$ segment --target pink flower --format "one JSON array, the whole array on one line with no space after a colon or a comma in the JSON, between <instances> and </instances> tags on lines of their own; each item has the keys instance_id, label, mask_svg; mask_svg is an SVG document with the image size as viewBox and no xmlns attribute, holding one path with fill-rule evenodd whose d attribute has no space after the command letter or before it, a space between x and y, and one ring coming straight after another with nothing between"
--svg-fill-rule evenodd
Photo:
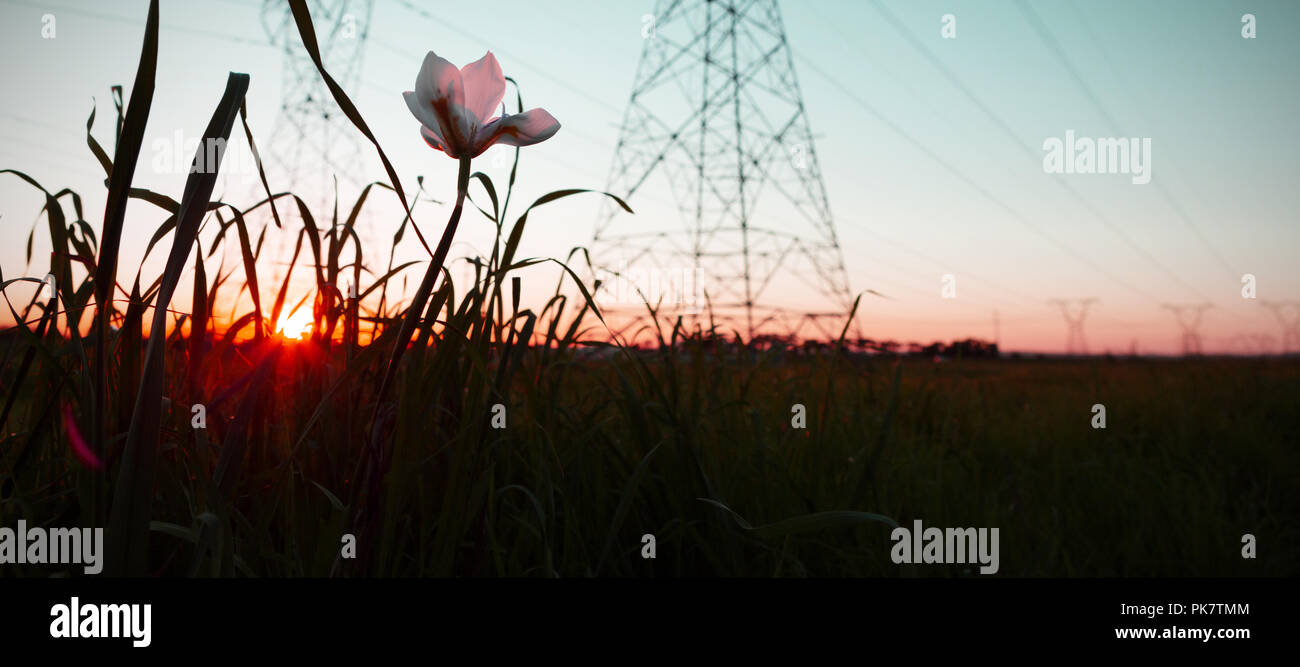
<instances>
[{"instance_id":1,"label":"pink flower","mask_svg":"<svg viewBox=\"0 0 1300 667\"><path fill-rule=\"evenodd\" d=\"M65 403L63 407L63 424L72 448L73 452L83 465L88 468L97 470L102 468L103 464L86 443L77 426L71 406Z\"/></svg>"},{"instance_id":2,"label":"pink flower","mask_svg":"<svg viewBox=\"0 0 1300 667\"><path fill-rule=\"evenodd\" d=\"M520 114L494 117L501 105L506 87L501 67L490 51L481 59L458 70L453 64L430 51L425 58L415 84L415 90L404 92L404 98L411 111L421 124L421 134L429 145L457 159L469 159L477 156L496 143L513 146L528 146L548 139L558 131L560 124L544 109L532 109Z\"/></svg>"}]
</instances>

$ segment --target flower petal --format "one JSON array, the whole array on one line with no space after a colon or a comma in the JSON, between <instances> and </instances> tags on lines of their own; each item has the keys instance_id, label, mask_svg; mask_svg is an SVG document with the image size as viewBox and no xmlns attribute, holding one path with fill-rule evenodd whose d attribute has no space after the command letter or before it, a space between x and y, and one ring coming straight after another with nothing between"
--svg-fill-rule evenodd
<instances>
[{"instance_id":1,"label":"flower petal","mask_svg":"<svg viewBox=\"0 0 1300 667\"><path fill-rule=\"evenodd\" d=\"M423 125L421 127L421 135L429 146L438 150L451 154L441 136L439 136L435 130Z\"/></svg>"},{"instance_id":2,"label":"flower petal","mask_svg":"<svg viewBox=\"0 0 1300 667\"><path fill-rule=\"evenodd\" d=\"M443 144L453 149L468 146L474 134L474 125L465 109L465 91L461 73L453 64L430 51L426 56L415 84L415 97L420 106L430 107L438 123L430 129L436 129L443 140Z\"/></svg>"},{"instance_id":3,"label":"flower petal","mask_svg":"<svg viewBox=\"0 0 1300 667\"><path fill-rule=\"evenodd\" d=\"M429 51L422 64L415 85L415 92L421 102L429 104L440 99L445 99L454 104L464 105L462 78L459 69L449 61L436 55L433 51Z\"/></svg>"},{"instance_id":4,"label":"flower petal","mask_svg":"<svg viewBox=\"0 0 1300 667\"><path fill-rule=\"evenodd\" d=\"M453 150L449 153L456 157L479 154L474 150L474 139L477 135L479 125L478 120L468 108L463 106L451 106L445 110L446 119L445 124L446 129L441 133L447 146ZM439 117L444 117L444 111L438 108Z\"/></svg>"},{"instance_id":5,"label":"flower petal","mask_svg":"<svg viewBox=\"0 0 1300 667\"><path fill-rule=\"evenodd\" d=\"M496 143L513 146L527 146L542 142L554 135L560 129L560 123L544 109L536 108L520 114L508 115L494 121L480 129L475 139L476 155Z\"/></svg>"},{"instance_id":6,"label":"flower petal","mask_svg":"<svg viewBox=\"0 0 1300 667\"><path fill-rule=\"evenodd\" d=\"M89 447L76 424L75 417L70 405L64 404L62 417L65 431L74 454L83 465L90 469L100 469L104 466L102 462Z\"/></svg>"},{"instance_id":7,"label":"flower petal","mask_svg":"<svg viewBox=\"0 0 1300 667\"><path fill-rule=\"evenodd\" d=\"M501 67L494 55L489 51L483 58L464 67L460 72L465 89L465 107L476 116L478 126L486 125L493 117L505 94L506 84Z\"/></svg>"},{"instance_id":8,"label":"flower petal","mask_svg":"<svg viewBox=\"0 0 1300 667\"><path fill-rule=\"evenodd\" d=\"M432 104L426 104L421 102L418 95L412 91L403 92L404 99L409 109L423 127L427 128L437 133L440 125ZM439 139L441 142L441 137L439 134Z\"/></svg>"}]
</instances>

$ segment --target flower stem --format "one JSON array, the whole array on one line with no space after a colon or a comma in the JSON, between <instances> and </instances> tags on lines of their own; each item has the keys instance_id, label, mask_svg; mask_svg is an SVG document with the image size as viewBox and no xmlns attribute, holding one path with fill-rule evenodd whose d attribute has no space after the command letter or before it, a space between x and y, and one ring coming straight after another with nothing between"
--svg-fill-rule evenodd
<instances>
[{"instance_id":1,"label":"flower stem","mask_svg":"<svg viewBox=\"0 0 1300 667\"><path fill-rule=\"evenodd\" d=\"M388 459L380 417L380 413L401 359L422 316L436 280L441 272L460 220L469 183L471 159L465 158L460 160L455 206L423 279L413 298L400 326L397 338L377 394L374 414L372 420L368 445L357 465L358 472L365 471L364 477L357 477L365 506L359 508L357 520L364 532L367 518L377 516L380 484L388 469Z\"/></svg>"},{"instance_id":2,"label":"flower stem","mask_svg":"<svg viewBox=\"0 0 1300 667\"><path fill-rule=\"evenodd\" d=\"M400 327L398 336L376 400L379 404L384 400L397 366L409 342L443 266L458 225L467 193L471 160L465 158L460 160L456 203L438 246L435 251L422 282L416 292Z\"/></svg>"}]
</instances>

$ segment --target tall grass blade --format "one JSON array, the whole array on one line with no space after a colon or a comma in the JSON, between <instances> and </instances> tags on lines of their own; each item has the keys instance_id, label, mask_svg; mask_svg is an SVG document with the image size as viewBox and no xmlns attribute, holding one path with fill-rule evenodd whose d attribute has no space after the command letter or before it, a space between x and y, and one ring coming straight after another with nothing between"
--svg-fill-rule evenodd
<instances>
[{"instance_id":1,"label":"tall grass blade","mask_svg":"<svg viewBox=\"0 0 1300 667\"><path fill-rule=\"evenodd\" d=\"M157 65L159 16L157 0L150 0L141 55L128 106L115 142L115 153L109 178L99 256L94 274L95 296L97 307L95 322L95 373L92 445L94 452L102 457L107 384L107 338L120 245L130 190L154 95Z\"/></svg>"},{"instance_id":2,"label":"tall grass blade","mask_svg":"<svg viewBox=\"0 0 1300 667\"><path fill-rule=\"evenodd\" d=\"M210 199L218 174L222 151L214 151L217 164L208 164L212 155L205 149L219 139L222 146L228 138L240 105L248 89L249 77L245 74L230 73L225 92L202 138L182 197L175 236L157 297L145 358L145 365L117 478L109 529L105 571L119 575L145 573L146 569L151 505L154 481L154 470L159 442L161 402L165 372L166 309L170 303Z\"/></svg>"},{"instance_id":3,"label":"tall grass blade","mask_svg":"<svg viewBox=\"0 0 1300 667\"><path fill-rule=\"evenodd\" d=\"M868 522L882 523L894 528L898 527L897 522L892 518L879 514L855 511L832 511L812 513L758 526L753 526L736 512L722 503L706 498L697 498L701 501L717 507L729 515L739 527L762 539L772 539L805 532L852 525Z\"/></svg>"},{"instance_id":4,"label":"tall grass blade","mask_svg":"<svg viewBox=\"0 0 1300 667\"><path fill-rule=\"evenodd\" d=\"M407 214L406 219L411 221L421 243L429 253L433 254L418 227L410 217L411 208L395 170L370 129L353 103L342 88L324 67L310 14L305 0L288 0L293 17L304 46L335 100L348 118L374 146L382 162L386 172Z\"/></svg>"}]
</instances>

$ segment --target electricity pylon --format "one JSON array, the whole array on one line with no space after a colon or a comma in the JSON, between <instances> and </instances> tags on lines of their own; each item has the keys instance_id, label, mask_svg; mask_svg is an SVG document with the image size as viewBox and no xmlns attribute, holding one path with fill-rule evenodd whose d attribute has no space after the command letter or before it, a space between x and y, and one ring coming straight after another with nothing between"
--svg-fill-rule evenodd
<instances>
[{"instance_id":1,"label":"electricity pylon","mask_svg":"<svg viewBox=\"0 0 1300 667\"><path fill-rule=\"evenodd\" d=\"M592 269L607 283L634 275L671 283L674 276L693 275L691 303L662 304L689 317L706 317L706 306L716 321L727 321L750 337L837 316L843 321L853 303L846 271L777 0L659 0L654 14L645 16L643 52L611 167L608 191L627 199L637 215L620 215L621 209L607 201L599 215L591 247ZM640 303L619 300L625 307L640 308ZM838 334L840 326L820 327Z\"/></svg>"},{"instance_id":2,"label":"electricity pylon","mask_svg":"<svg viewBox=\"0 0 1300 667\"><path fill-rule=\"evenodd\" d=\"M283 172L276 189L294 191L312 206L315 215L321 216L332 207L335 176L359 187L354 173L359 155L357 133L337 105L303 45L287 2L280 0L264 0L261 17L269 39L281 51L283 59L281 111L264 152ZM362 58L374 0L307 0L323 62L326 69L345 90L354 90L360 79Z\"/></svg>"},{"instance_id":3,"label":"electricity pylon","mask_svg":"<svg viewBox=\"0 0 1300 667\"><path fill-rule=\"evenodd\" d=\"M1263 355L1268 354L1273 350L1276 340L1271 334L1253 333L1249 336L1259 354Z\"/></svg>"},{"instance_id":4,"label":"electricity pylon","mask_svg":"<svg viewBox=\"0 0 1300 667\"><path fill-rule=\"evenodd\" d=\"M1181 342L1183 356L1201 355L1202 351L1201 337L1199 331L1204 312L1214 306L1209 303L1182 305L1174 304L1163 304L1163 308L1171 311L1182 329Z\"/></svg>"},{"instance_id":5,"label":"electricity pylon","mask_svg":"<svg viewBox=\"0 0 1300 667\"><path fill-rule=\"evenodd\" d=\"M1048 302L1059 307L1067 325L1066 355L1084 355L1088 354L1084 330L1084 323L1091 305L1097 303L1098 299L1092 297L1080 299L1055 299Z\"/></svg>"},{"instance_id":6,"label":"electricity pylon","mask_svg":"<svg viewBox=\"0 0 1300 667\"><path fill-rule=\"evenodd\" d=\"M1296 351L1300 351L1300 301L1261 301L1260 304L1273 312L1282 330L1281 346L1280 353L1285 354Z\"/></svg>"},{"instance_id":7,"label":"electricity pylon","mask_svg":"<svg viewBox=\"0 0 1300 667\"><path fill-rule=\"evenodd\" d=\"M1275 342L1273 335L1253 332L1242 332L1224 340L1228 351L1254 356L1261 356L1269 354Z\"/></svg>"}]
</instances>

